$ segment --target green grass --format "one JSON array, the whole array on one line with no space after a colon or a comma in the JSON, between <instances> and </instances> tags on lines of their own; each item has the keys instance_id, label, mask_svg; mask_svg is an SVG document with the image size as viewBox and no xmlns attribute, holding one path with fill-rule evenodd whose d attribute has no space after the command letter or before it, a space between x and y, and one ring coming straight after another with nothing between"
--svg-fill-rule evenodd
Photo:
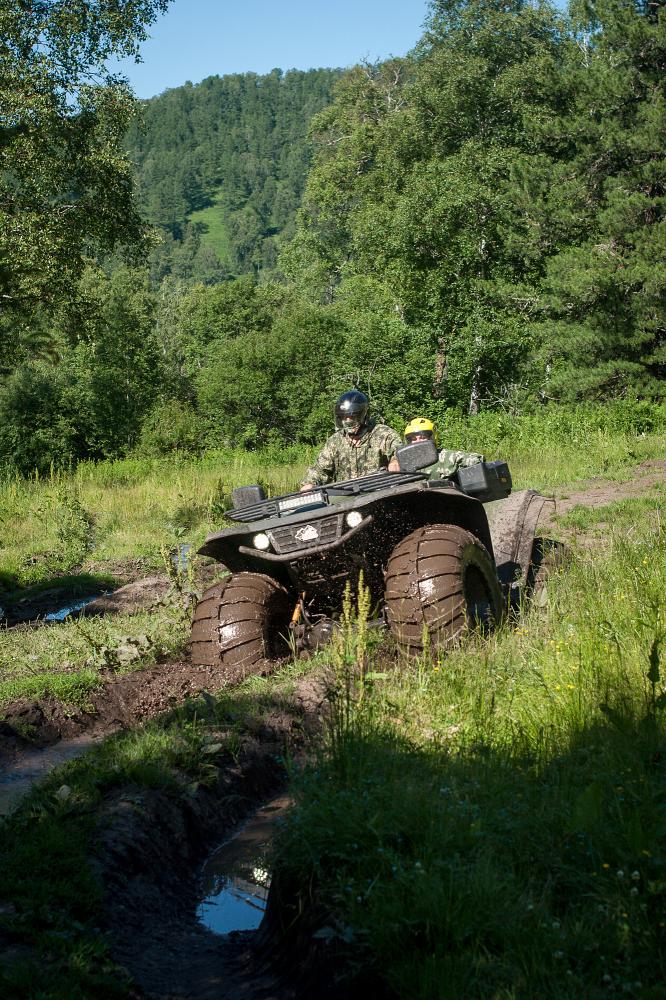
<instances>
[{"instance_id":1,"label":"green grass","mask_svg":"<svg viewBox=\"0 0 666 1000\"><path fill-rule=\"evenodd\" d=\"M327 747L296 783L297 806L277 846L277 863L287 883L301 886L301 905L329 913L319 936L336 940L351 969L374 969L401 998L512 997L603 997L612 992L641 997L663 997L666 978L666 767L666 525L658 517L650 523L637 503L626 507L603 552L576 549L569 563L548 582L546 603L528 610L517 628L506 627L489 640L471 637L463 649L391 668L388 653L375 650L363 669L373 679L360 684L354 655L338 658L339 688Z\"/></svg>"},{"instance_id":2,"label":"green grass","mask_svg":"<svg viewBox=\"0 0 666 1000\"><path fill-rule=\"evenodd\" d=\"M278 462L275 452L251 453L238 451L211 452L201 459L177 458L160 460L131 458L101 463L83 463L71 474L54 473L48 480L11 480L0 483L0 588L9 591L44 581L52 582L76 567L83 573L101 573L134 578L151 569L163 568L163 553L187 541L197 548L209 532L219 529L223 510L229 507L232 488L261 480L275 494L295 489L312 452L304 448L289 452Z\"/></svg>"},{"instance_id":3,"label":"green grass","mask_svg":"<svg viewBox=\"0 0 666 1000\"><path fill-rule=\"evenodd\" d=\"M201 244L210 248L215 252L222 263L229 263L230 240L225 221L225 213L219 192L213 198L213 204L206 208L192 213L189 218L189 222L204 224L207 228L201 235Z\"/></svg>"},{"instance_id":4,"label":"green grass","mask_svg":"<svg viewBox=\"0 0 666 1000\"><path fill-rule=\"evenodd\" d=\"M298 806L277 846L277 864L301 886L302 900L324 905L323 937L335 940L353 969L376 969L401 997L603 997L610 992L646 998L663 997L666 910L664 681L666 545L660 490L650 494L589 511L577 507L559 520L573 547L571 559L549 579L543 600L488 640L472 635L462 649L399 664L388 640L366 648L349 629L346 647L328 654L336 675L329 737L317 761L294 779ZM87 865L99 809L121 786L164 787L174 796L213 778L211 747L219 743L221 756L236 753L243 733L261 731L262 720L304 667L298 664L276 678L254 679L217 702L200 699L167 718L114 739L93 755L52 776L0 831L4 893L15 909L0 910L0 928L30 952L0 979L5 995L77 996L127 994L127 985L111 964L97 927L101 892ZM82 465L68 477L0 484L1 526L0 579L48 584L65 571L47 563L53 549L62 563L86 546L81 572L160 566L160 552L218 527L231 487L263 479L274 494L294 488L311 453L302 448L286 455L222 452L197 460L139 460ZM447 428L454 444L508 457L517 485L549 489L593 476L628 478L636 463L664 456L664 424L641 427L631 415L597 409L509 421L491 417ZM80 705L97 682L101 663L129 637L147 636L155 647L123 670L179 648L188 629L183 615L162 607L157 613L93 622L72 623L0 633L0 654L6 691L46 691ZM61 488L72 489L93 523L90 539L76 504L63 502Z\"/></svg>"},{"instance_id":5,"label":"green grass","mask_svg":"<svg viewBox=\"0 0 666 1000\"><path fill-rule=\"evenodd\" d=\"M283 450L273 448L254 453L231 449L207 454L199 459L177 456L167 459L130 458L99 463L83 463L68 475L54 472L49 479L0 481L0 593L43 582L47 585L73 570L94 575L105 574L126 580L163 566L163 553L186 541L198 548L207 533L220 528L222 511L229 506L233 487L262 480L273 495L295 489L315 450L299 445ZM484 452L488 456L508 459L516 488L531 487L545 492L595 476L628 480L637 464L666 454L666 411L665 407L617 404L605 407L549 408L537 414L514 418L492 412L467 421L448 413L440 431L443 443Z\"/></svg>"},{"instance_id":6,"label":"green grass","mask_svg":"<svg viewBox=\"0 0 666 1000\"><path fill-rule=\"evenodd\" d=\"M190 615L175 601L153 611L146 611L131 615L110 615L43 625L36 628L29 626L0 631L0 718L3 705L20 698L35 699L50 695L67 705L83 708L89 703L89 694L100 686L100 672L126 673L154 663L159 659L174 658L184 653L190 630Z\"/></svg>"}]
</instances>

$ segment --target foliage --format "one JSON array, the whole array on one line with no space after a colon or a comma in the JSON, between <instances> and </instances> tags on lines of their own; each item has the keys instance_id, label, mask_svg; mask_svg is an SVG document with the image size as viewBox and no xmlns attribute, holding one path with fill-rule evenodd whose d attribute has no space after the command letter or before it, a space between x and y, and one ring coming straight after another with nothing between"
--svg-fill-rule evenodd
<instances>
[{"instance_id":1,"label":"foliage","mask_svg":"<svg viewBox=\"0 0 666 1000\"><path fill-rule=\"evenodd\" d=\"M549 259L544 284L545 321L540 322L535 331L542 355L553 368L547 394L558 399L618 397L631 388L644 394L659 392L665 369L666 234L664 177L666 166L666 91L663 84L666 65L666 18L662 4L638 6L602 0L592 6L573 4L573 25L579 45L572 49L567 70L578 97L565 126L575 138L574 151L553 175L554 201L562 199L557 212L574 214L582 231Z\"/></svg>"},{"instance_id":2,"label":"foliage","mask_svg":"<svg viewBox=\"0 0 666 1000\"><path fill-rule=\"evenodd\" d=\"M141 207L149 221L163 232L163 242L153 251L151 265L153 277L158 282L168 275L180 280L212 284L238 274L275 271L278 251L284 239L290 235L310 160L310 148L305 136L310 117L328 102L332 84L340 71L327 69L283 72L277 69L262 77L252 73L209 77L196 85L189 84L169 90L144 104L142 123L129 130L127 148L136 165Z\"/></svg>"},{"instance_id":3,"label":"foliage","mask_svg":"<svg viewBox=\"0 0 666 1000\"><path fill-rule=\"evenodd\" d=\"M154 328L155 305L144 275L133 269L118 267L109 278L99 269L88 265L66 310L60 312L53 328L54 355L49 361L28 358L19 364L0 387L0 453L5 463L25 474L47 472L51 466L63 468L83 458L122 454L138 440L142 421L165 380L164 367Z\"/></svg>"},{"instance_id":4,"label":"foliage","mask_svg":"<svg viewBox=\"0 0 666 1000\"><path fill-rule=\"evenodd\" d=\"M663 372L663 132L665 123L663 5L644 10L613 0L579 8L570 20L546 3L500 3L493 0L434 0L426 32L412 58L352 69L336 86L333 103L312 121L317 153L306 187L296 237L282 255L282 266L307 293L327 302L345 295L349 283L364 279L384 289L384 314L402 317L412 340L420 339L420 366L410 364L404 378L423 385L426 372L428 394L458 408L520 407L530 400L618 397L625 394L660 395Z\"/></svg>"},{"instance_id":5,"label":"foliage","mask_svg":"<svg viewBox=\"0 0 666 1000\"><path fill-rule=\"evenodd\" d=\"M138 454L158 457L174 452L196 453L202 449L202 435L201 420L191 405L181 403L177 400L169 400L156 406L143 423L137 449Z\"/></svg>"},{"instance_id":6,"label":"foliage","mask_svg":"<svg viewBox=\"0 0 666 1000\"><path fill-rule=\"evenodd\" d=\"M0 325L0 345L3 355L13 343L17 329L39 305L49 309L69 300L89 252L145 246L145 227L133 204L130 165L122 150L122 139L134 112L133 99L123 80L109 73L104 63L113 55L138 57L138 45L146 36L146 27L168 4L168 0L121 0L92 3L85 0L4 4L0 16L0 99L4 110L0 135L0 292L6 318Z\"/></svg>"}]
</instances>

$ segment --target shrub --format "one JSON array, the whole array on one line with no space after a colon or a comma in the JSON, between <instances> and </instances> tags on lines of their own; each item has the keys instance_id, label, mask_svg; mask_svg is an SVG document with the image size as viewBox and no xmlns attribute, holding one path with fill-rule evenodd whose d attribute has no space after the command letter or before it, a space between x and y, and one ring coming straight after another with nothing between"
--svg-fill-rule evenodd
<instances>
[{"instance_id":1,"label":"shrub","mask_svg":"<svg viewBox=\"0 0 666 1000\"><path fill-rule=\"evenodd\" d=\"M191 405L177 400L168 400L157 405L151 412L143 423L137 450L141 455L157 457L177 452L200 453L202 446L201 419Z\"/></svg>"}]
</instances>

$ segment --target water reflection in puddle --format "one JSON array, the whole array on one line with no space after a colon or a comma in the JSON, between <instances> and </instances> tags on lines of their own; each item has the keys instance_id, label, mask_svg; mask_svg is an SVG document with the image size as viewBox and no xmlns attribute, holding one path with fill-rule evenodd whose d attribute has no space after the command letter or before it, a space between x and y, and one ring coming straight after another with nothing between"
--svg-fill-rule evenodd
<instances>
[{"instance_id":1,"label":"water reflection in puddle","mask_svg":"<svg viewBox=\"0 0 666 1000\"><path fill-rule=\"evenodd\" d=\"M202 901L197 908L197 918L213 933L224 934L234 931L257 929L263 917L270 881L267 859L276 821L283 815L291 801L284 796L273 800L259 810L237 834L217 850L204 865L201 882Z\"/></svg>"},{"instance_id":2,"label":"water reflection in puddle","mask_svg":"<svg viewBox=\"0 0 666 1000\"><path fill-rule=\"evenodd\" d=\"M101 596L99 593L74 602L44 616L44 621L62 621L75 611L79 610L86 606Z\"/></svg>"}]
</instances>

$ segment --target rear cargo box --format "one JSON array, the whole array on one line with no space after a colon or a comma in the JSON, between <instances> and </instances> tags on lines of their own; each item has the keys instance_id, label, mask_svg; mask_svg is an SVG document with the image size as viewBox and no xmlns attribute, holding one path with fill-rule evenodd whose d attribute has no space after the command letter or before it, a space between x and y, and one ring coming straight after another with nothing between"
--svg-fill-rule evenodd
<instances>
[{"instance_id":1,"label":"rear cargo box","mask_svg":"<svg viewBox=\"0 0 666 1000\"><path fill-rule=\"evenodd\" d=\"M503 461L495 461L491 462L484 462L465 468L459 469L457 473L458 482L463 492L483 502L502 499L510 495L512 486L511 476L507 463Z\"/></svg>"}]
</instances>

